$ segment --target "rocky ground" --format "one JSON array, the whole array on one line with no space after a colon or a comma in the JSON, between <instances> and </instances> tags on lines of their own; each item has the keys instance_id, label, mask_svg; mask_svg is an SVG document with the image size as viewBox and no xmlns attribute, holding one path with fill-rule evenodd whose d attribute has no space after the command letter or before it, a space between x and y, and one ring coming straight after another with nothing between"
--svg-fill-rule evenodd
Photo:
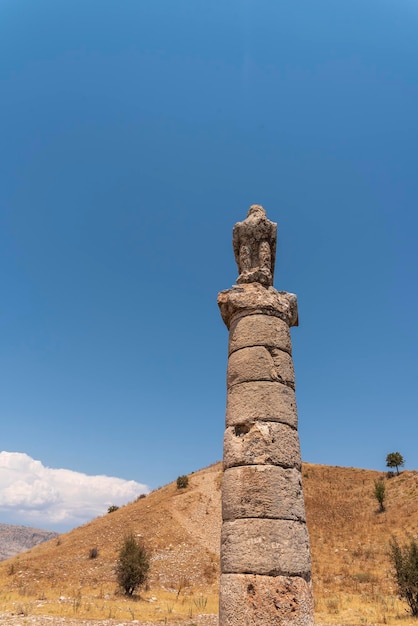
<instances>
[{"instance_id":1,"label":"rocky ground","mask_svg":"<svg viewBox=\"0 0 418 626\"><path fill-rule=\"evenodd\" d=\"M141 622L137 620L122 621L111 619L98 620L70 618L66 617L37 616L33 615L29 616L19 615L15 615L8 613L0 613L0 622L1 626L156 626L156 623L148 622ZM181 623L184 626L218 626L218 615L203 615L194 617ZM163 626L180 626L180 622L170 622L166 621Z\"/></svg>"}]
</instances>

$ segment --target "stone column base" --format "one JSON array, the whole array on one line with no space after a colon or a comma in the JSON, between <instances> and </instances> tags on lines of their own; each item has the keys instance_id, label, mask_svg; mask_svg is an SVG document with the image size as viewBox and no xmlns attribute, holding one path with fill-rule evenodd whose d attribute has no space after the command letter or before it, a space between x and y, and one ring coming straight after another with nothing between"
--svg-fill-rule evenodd
<instances>
[{"instance_id":1,"label":"stone column base","mask_svg":"<svg viewBox=\"0 0 418 626\"><path fill-rule=\"evenodd\" d=\"M219 623L223 626L314 626L313 616L314 612L313 602L312 584L301 577L273 576L266 576L251 574L222 574L220 588L220 616Z\"/></svg>"}]
</instances>

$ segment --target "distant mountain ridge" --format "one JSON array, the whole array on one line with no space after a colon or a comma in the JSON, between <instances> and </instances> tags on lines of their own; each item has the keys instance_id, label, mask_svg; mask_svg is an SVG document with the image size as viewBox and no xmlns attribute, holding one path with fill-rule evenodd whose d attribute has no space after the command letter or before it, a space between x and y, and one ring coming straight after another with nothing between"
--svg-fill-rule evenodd
<instances>
[{"instance_id":1,"label":"distant mountain ridge","mask_svg":"<svg viewBox=\"0 0 418 626\"><path fill-rule=\"evenodd\" d=\"M0 524L0 561L9 558L27 550L35 546L58 536L57 532L38 529L30 527L5 524Z\"/></svg>"}]
</instances>

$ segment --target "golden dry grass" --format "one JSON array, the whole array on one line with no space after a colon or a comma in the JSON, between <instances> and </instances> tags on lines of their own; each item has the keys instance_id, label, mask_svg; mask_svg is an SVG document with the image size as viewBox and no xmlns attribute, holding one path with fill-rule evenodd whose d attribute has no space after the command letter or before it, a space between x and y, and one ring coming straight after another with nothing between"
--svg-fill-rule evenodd
<instances>
[{"instance_id":1,"label":"golden dry grass","mask_svg":"<svg viewBox=\"0 0 418 626\"><path fill-rule=\"evenodd\" d=\"M307 517L312 547L313 577L317 620L338 623L400 623L414 623L408 614L406 604L397 599L388 553L390 538L395 535L403 541L407 535L418 535L418 472L404 472L387 480L386 474L360 469L320 466L304 466L303 477ZM384 513L378 513L378 504L373 495L375 479L384 477L387 495L387 507Z\"/></svg>"},{"instance_id":2,"label":"golden dry grass","mask_svg":"<svg viewBox=\"0 0 418 626\"><path fill-rule=\"evenodd\" d=\"M14 610L26 614L36 614L160 622L182 620L190 623L197 614L217 613L219 560L221 464L216 464L190 476L189 487L179 491L174 482L141 499L16 557L0 564L0 611ZM303 477L308 526L311 540L316 619L320 623L351 624L412 624L405 603L397 599L387 554L390 537L394 534L403 540L407 534L418 535L418 472L406 471L386 481L387 512L377 513L378 504L373 496L374 479L384 475L375 471L303 464ZM114 574L114 567L123 537L129 530L144 538L152 552L151 573L148 589L141 593L141 599L128 600L117 591ZM91 560L89 553L96 546L99 556Z\"/></svg>"}]
</instances>

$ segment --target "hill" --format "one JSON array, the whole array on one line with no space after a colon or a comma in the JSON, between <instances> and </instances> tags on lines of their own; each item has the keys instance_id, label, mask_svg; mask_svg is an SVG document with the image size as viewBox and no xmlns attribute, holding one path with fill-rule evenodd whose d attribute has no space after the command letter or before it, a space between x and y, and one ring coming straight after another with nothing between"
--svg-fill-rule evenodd
<instances>
[{"instance_id":1,"label":"hill","mask_svg":"<svg viewBox=\"0 0 418 626\"><path fill-rule=\"evenodd\" d=\"M5 524L0 524L0 561L7 559L35 546L58 536L58 533L25 526L21 526Z\"/></svg>"},{"instance_id":2,"label":"hill","mask_svg":"<svg viewBox=\"0 0 418 626\"><path fill-rule=\"evenodd\" d=\"M221 464L216 464L189 476L189 487L180 490L172 483L136 501L10 560L0 564L1 606L28 614L48 614L91 617L159 621L187 618L189 624L200 614L217 612L217 584L219 569ZM407 533L418 535L418 472L407 471L386 480L387 510L383 513L377 513L378 506L373 494L374 480L384 474L370 470L303 464L303 478L308 524L311 541L316 621L344 624L389 623L409 623L405 604L397 600L387 554L390 537L394 534L403 540ZM127 600L116 591L114 568L122 538L129 530L144 539L152 551L151 575L148 589L143 594L143 601ZM98 548L98 558L90 558L91 548Z\"/></svg>"}]
</instances>

